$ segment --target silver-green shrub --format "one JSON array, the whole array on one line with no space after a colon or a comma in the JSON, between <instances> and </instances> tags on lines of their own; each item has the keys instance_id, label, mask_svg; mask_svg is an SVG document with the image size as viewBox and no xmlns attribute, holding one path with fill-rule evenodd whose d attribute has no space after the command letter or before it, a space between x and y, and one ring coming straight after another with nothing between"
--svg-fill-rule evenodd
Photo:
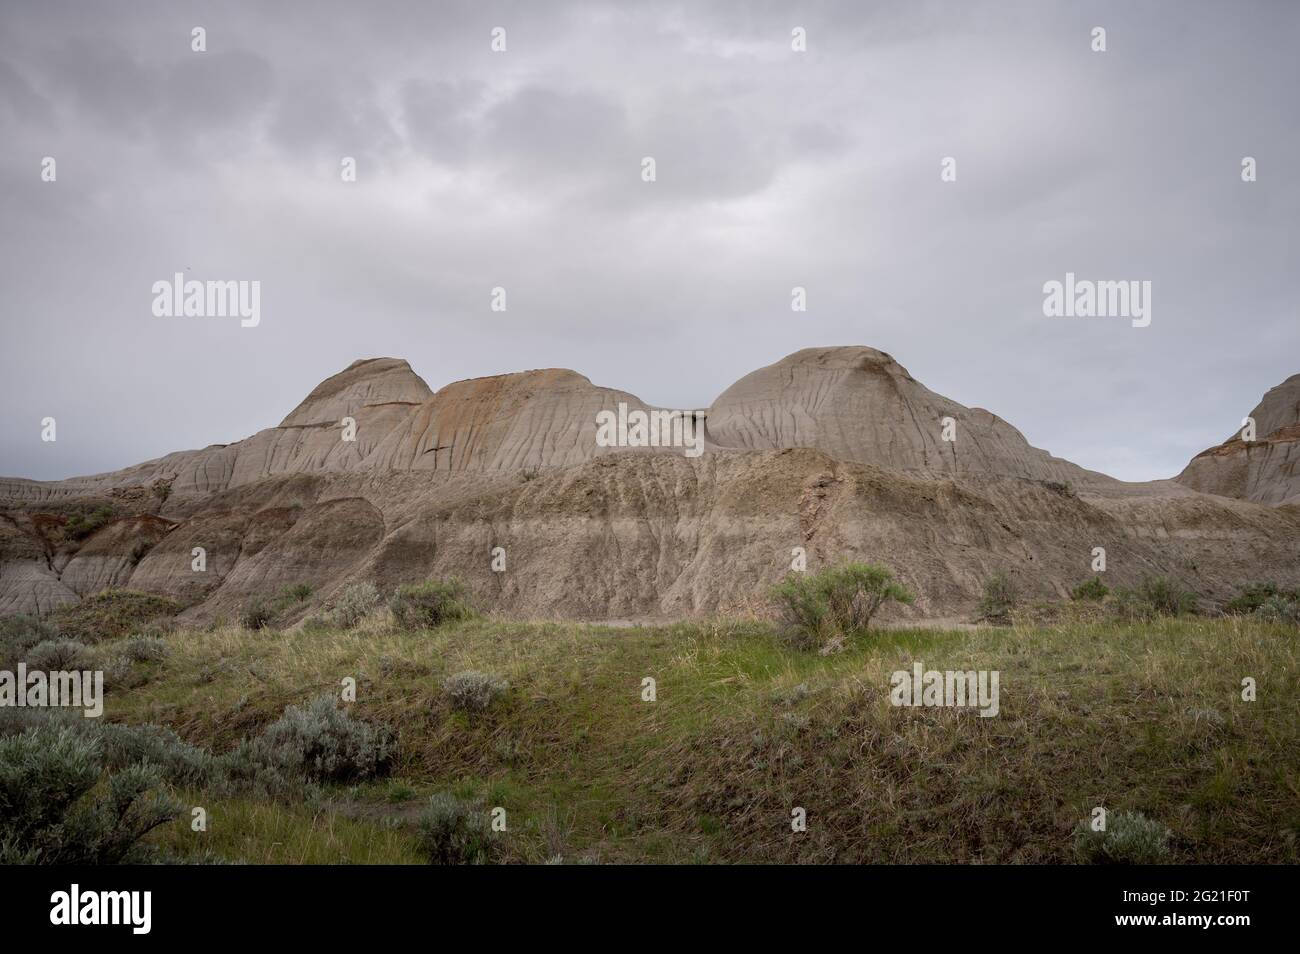
<instances>
[{"instance_id":1,"label":"silver-green shrub","mask_svg":"<svg viewBox=\"0 0 1300 954\"><path fill-rule=\"evenodd\" d=\"M469 712L482 712L488 709L509 690L509 683L504 679L496 675L477 671L464 671L448 677L444 680L442 688L454 709Z\"/></svg>"},{"instance_id":2,"label":"silver-green shrub","mask_svg":"<svg viewBox=\"0 0 1300 954\"><path fill-rule=\"evenodd\" d=\"M381 599L378 589L369 581L354 582L345 587L333 603L330 618L335 625L342 628L353 628L379 606Z\"/></svg>"},{"instance_id":3,"label":"silver-green shrub","mask_svg":"<svg viewBox=\"0 0 1300 954\"><path fill-rule=\"evenodd\" d=\"M419 844L430 864L445 865L465 865L490 863L497 851L487 814L481 808L447 793L434 794L419 821Z\"/></svg>"},{"instance_id":4,"label":"silver-green shrub","mask_svg":"<svg viewBox=\"0 0 1300 954\"><path fill-rule=\"evenodd\" d=\"M1111 816L1105 831L1094 831L1088 821L1081 821L1074 830L1074 849L1080 860L1089 863L1135 864L1157 864L1167 861L1169 853L1168 842L1170 830L1139 812L1118 812Z\"/></svg>"},{"instance_id":5,"label":"silver-green shrub","mask_svg":"<svg viewBox=\"0 0 1300 954\"><path fill-rule=\"evenodd\" d=\"M355 719L344 709L340 708L334 695L323 695L302 706L288 706L280 719L270 725L251 744L249 755L255 762L272 767L287 776L297 776L315 782L352 782L383 775L389 767L395 750L388 728Z\"/></svg>"}]
</instances>

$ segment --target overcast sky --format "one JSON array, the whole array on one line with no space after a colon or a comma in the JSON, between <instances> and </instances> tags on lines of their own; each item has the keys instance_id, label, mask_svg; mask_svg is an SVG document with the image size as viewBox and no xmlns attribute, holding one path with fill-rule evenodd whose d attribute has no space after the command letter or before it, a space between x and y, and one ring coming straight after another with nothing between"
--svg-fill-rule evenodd
<instances>
[{"instance_id":1,"label":"overcast sky","mask_svg":"<svg viewBox=\"0 0 1300 954\"><path fill-rule=\"evenodd\" d=\"M806 346L863 343L889 352L933 391L1001 415L1049 452L1126 480L1174 476L1193 454L1229 435L1266 390L1300 369L1297 274L1300 222L1300 3L995 3L664 3L106 2L43 0L0 7L0 475L55 478L114 469L175 450L234 441L277 422L319 381L360 357L403 356L434 390L456 379L540 367L568 367L660 406L703 407L739 376ZM1042 284L1070 271L1082 278L1152 281L1152 322L1044 318ZM180 271L195 280L260 280L262 320L155 318L151 285ZM1258 182L1242 183L1241 157L1257 158ZM790 311L794 285L807 288L808 312ZM58 419L57 443L40 441L43 417ZM341 181L341 157L357 158L357 182ZM507 289L507 312L489 309L492 287ZM956 158L957 181L941 182L940 161ZM642 156L655 157L657 181L642 182ZM207 52L191 51L191 29L205 28ZM43 157L56 158L57 181L41 181ZM1106 28L1106 53L1091 51L1094 26ZM492 28L505 28L506 52L491 51ZM793 28L806 29L807 52L791 50Z\"/></svg>"}]
</instances>

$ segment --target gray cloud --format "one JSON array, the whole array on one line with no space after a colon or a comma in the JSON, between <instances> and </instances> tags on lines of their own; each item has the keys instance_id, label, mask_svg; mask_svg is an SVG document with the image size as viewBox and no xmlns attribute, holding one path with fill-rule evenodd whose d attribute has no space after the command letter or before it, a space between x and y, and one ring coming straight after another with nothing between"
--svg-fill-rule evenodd
<instances>
[{"instance_id":1,"label":"gray cloud","mask_svg":"<svg viewBox=\"0 0 1300 954\"><path fill-rule=\"evenodd\" d=\"M468 159L473 153L480 137L480 126L475 121L475 112L482 108L485 85L477 81L431 81L416 79L407 82L400 91L406 130L412 148L434 161L454 163Z\"/></svg>"},{"instance_id":2,"label":"gray cloud","mask_svg":"<svg viewBox=\"0 0 1300 954\"><path fill-rule=\"evenodd\" d=\"M1084 465L1133 479L1172 475L1199 449L1223 438L1267 388L1300 369L1294 270L1300 191L1288 166L1300 143L1294 114L1300 10L1285 4L852 3L590 4L576 3L134 5L55 2L0 10L0 272L5 346L0 356L0 473L51 478L114 468L180 448L237 439L277 421L320 379L364 355L406 356L434 388L461 377L558 364L667 406L704 406L736 377L806 345L862 342L891 352L930 388L1005 416L1037 444ZM1154 281L1154 323L1144 330L1113 321L1050 321L1041 315L1042 283L1065 273ZM156 320L149 313L151 282L188 268L194 277L262 281L263 325ZM492 286L507 286L511 310L493 314L487 300ZM59 444L40 443L39 420L59 417ZM1109 53L1088 51L1091 26L1108 28ZM359 157L359 181L339 182L341 156ZM810 312L789 311L791 286L808 287ZM1239 181L1241 156L1259 159L1260 182ZM209 53L189 52L191 26L208 29ZM789 51L791 27L807 27L808 53ZM939 182L941 157L957 157L958 182ZM491 27L508 29L508 52L489 51ZM58 158L58 182L40 181L40 159ZM658 182L639 180L643 155L657 158Z\"/></svg>"},{"instance_id":3,"label":"gray cloud","mask_svg":"<svg viewBox=\"0 0 1300 954\"><path fill-rule=\"evenodd\" d=\"M264 57L246 50L214 51L198 54L185 49L159 63L138 62L129 51L97 41L74 37L43 64L43 75L53 95L67 102L74 121L99 128L105 135L123 137L153 136L161 144L190 144L190 139L210 141L236 128L250 125L273 91L272 67Z\"/></svg>"}]
</instances>

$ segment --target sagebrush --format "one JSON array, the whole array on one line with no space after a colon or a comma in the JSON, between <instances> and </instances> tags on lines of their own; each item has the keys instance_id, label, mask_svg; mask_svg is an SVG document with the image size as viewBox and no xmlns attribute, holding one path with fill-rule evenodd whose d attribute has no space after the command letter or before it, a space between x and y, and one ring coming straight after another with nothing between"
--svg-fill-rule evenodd
<instances>
[{"instance_id":1,"label":"sagebrush","mask_svg":"<svg viewBox=\"0 0 1300 954\"><path fill-rule=\"evenodd\" d=\"M908 589L895 581L891 569L881 565L862 563L845 563L810 574L791 574L771 591L777 608L781 632L786 641L797 648L806 649L818 646L835 637L844 637L866 630L879 608L890 600L911 605L916 598Z\"/></svg>"},{"instance_id":2,"label":"sagebrush","mask_svg":"<svg viewBox=\"0 0 1300 954\"><path fill-rule=\"evenodd\" d=\"M466 619L473 615L468 599L468 591L463 583L454 578L450 580L432 580L421 583L403 585L396 588L389 601L389 607L397 624L405 628L436 628L444 623Z\"/></svg>"},{"instance_id":3,"label":"sagebrush","mask_svg":"<svg viewBox=\"0 0 1300 954\"><path fill-rule=\"evenodd\" d=\"M0 863L101 865L141 859L141 839L153 829L178 816L182 806L163 790L159 770L143 761L106 773L98 738L62 726L47 725L0 738Z\"/></svg>"},{"instance_id":4,"label":"sagebrush","mask_svg":"<svg viewBox=\"0 0 1300 954\"><path fill-rule=\"evenodd\" d=\"M461 865L484 864L492 860L496 848L487 814L484 810L449 793L441 793L433 796L419 820L419 836L421 848L430 864L445 865Z\"/></svg>"}]
</instances>

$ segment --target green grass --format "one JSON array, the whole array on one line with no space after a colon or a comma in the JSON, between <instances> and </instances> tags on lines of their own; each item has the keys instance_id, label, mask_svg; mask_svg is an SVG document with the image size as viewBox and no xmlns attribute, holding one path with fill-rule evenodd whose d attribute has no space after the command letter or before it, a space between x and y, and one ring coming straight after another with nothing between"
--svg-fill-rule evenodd
<instances>
[{"instance_id":1,"label":"green grass","mask_svg":"<svg viewBox=\"0 0 1300 954\"><path fill-rule=\"evenodd\" d=\"M356 717L387 723L399 736L399 756L392 778L353 788L329 788L296 803L190 799L209 808L209 832L191 833L187 816L155 836L177 853L207 848L228 859L255 862L416 862L415 825L422 803L439 790L507 810L504 860L722 862L1072 862L1072 830L1098 804L1112 813L1138 811L1170 829L1169 859L1178 862L1296 862L1300 820L1300 642L1294 630L1238 617L963 630L874 630L831 657L787 650L764 623L723 621L628 629L474 620L408 633L374 621L348 631L247 632L236 628L171 633L166 661L151 665L146 684L107 695L108 719L168 724L189 741L223 752L278 718L285 707L357 679ZM1001 715L986 720L969 711L895 708L888 703L889 674L917 660L928 669L999 669ZM439 689L443 676L470 669L501 675L512 689L487 713L453 712ZM1258 702L1240 701L1241 677L1257 679ZM790 832L790 810L807 809L808 832ZM641 681L648 675L657 681L657 702L641 701Z\"/></svg>"},{"instance_id":2,"label":"green grass","mask_svg":"<svg viewBox=\"0 0 1300 954\"><path fill-rule=\"evenodd\" d=\"M153 835L150 840L176 857L187 857L205 850L222 859L262 864L423 864L409 833L390 823L350 819L332 807L254 801L247 799L208 799L201 793L186 793L189 806L202 806L207 812L207 832L194 832L189 811Z\"/></svg>"}]
</instances>

